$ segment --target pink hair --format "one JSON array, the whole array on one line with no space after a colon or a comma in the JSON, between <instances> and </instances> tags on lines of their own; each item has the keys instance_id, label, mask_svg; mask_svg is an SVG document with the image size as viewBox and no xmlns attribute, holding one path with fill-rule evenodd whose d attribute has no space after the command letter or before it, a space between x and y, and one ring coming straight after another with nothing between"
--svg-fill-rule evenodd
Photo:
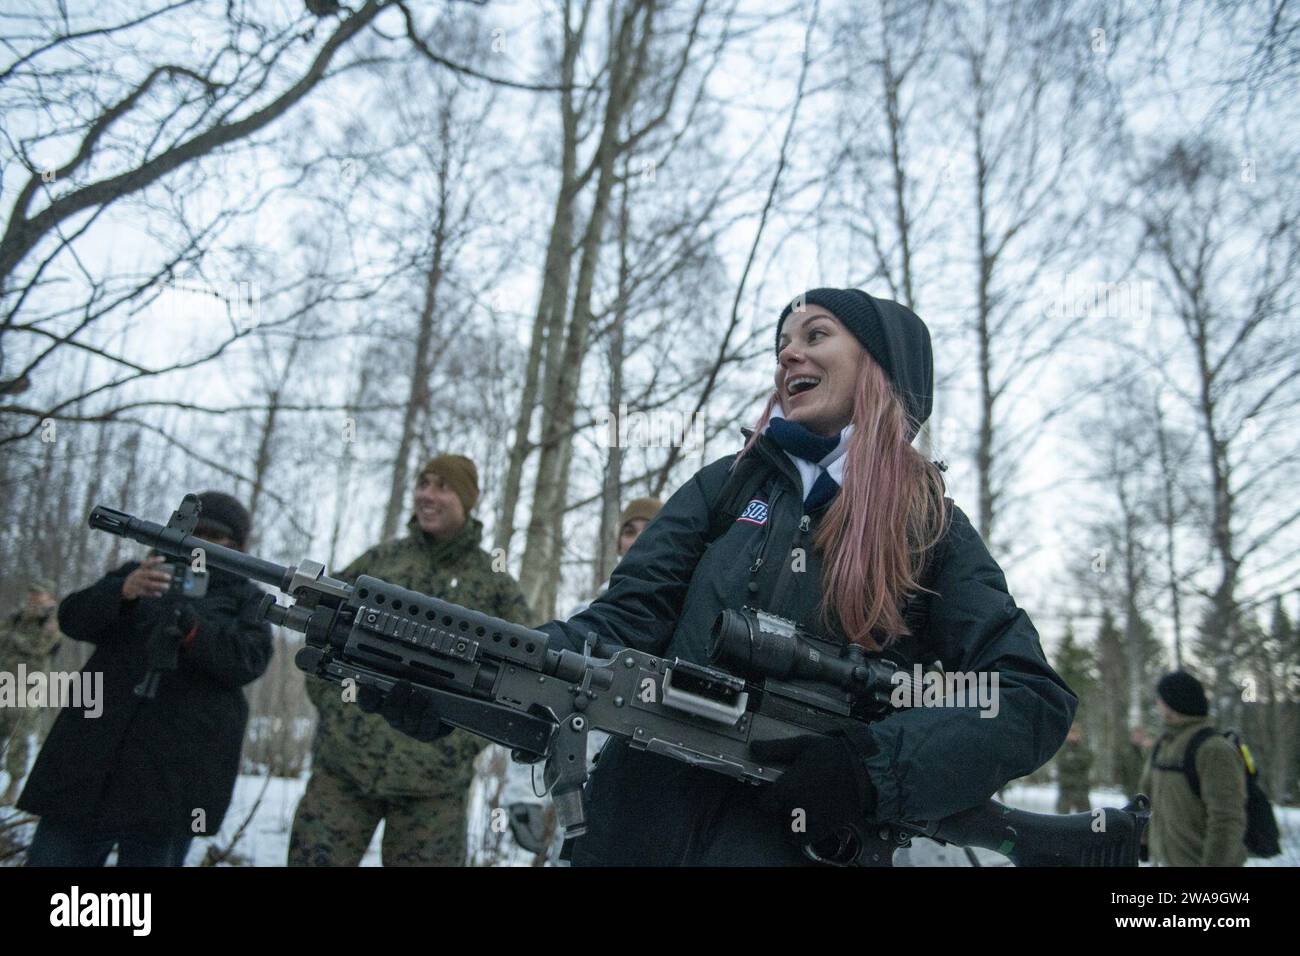
<instances>
[{"instance_id":1,"label":"pink hair","mask_svg":"<svg viewBox=\"0 0 1300 956\"><path fill-rule=\"evenodd\" d=\"M907 596L922 589L919 578L928 551L942 538L949 517L941 472L907 441L909 417L900 398L878 364L865 353L855 388L852 418L855 427L846 450L843 486L821 521L814 542L823 555L821 622L832 632L838 628L848 640L877 651L910 632L900 610ZM774 390L737 461L748 453L768 423L779 396Z\"/></svg>"}]
</instances>

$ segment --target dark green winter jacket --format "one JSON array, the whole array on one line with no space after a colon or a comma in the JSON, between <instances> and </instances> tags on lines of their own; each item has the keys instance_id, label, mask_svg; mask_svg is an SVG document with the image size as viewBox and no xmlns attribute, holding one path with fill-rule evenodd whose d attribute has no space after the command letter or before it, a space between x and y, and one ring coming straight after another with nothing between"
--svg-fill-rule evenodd
<instances>
[{"instance_id":1,"label":"dark green winter jacket","mask_svg":"<svg viewBox=\"0 0 1300 956\"><path fill-rule=\"evenodd\" d=\"M1153 753L1153 763L1149 766L1139 789L1151 796L1152 810L1148 840L1151 859L1158 864L1176 866L1241 866L1248 857L1244 842L1247 825L1245 768L1239 752L1229 740L1217 733L1207 738L1196 751L1195 764L1201 792L1197 798L1182 768L1187 745L1200 728L1214 727L1212 718L1178 717L1168 724Z\"/></svg>"},{"instance_id":2,"label":"dark green winter jacket","mask_svg":"<svg viewBox=\"0 0 1300 956\"><path fill-rule=\"evenodd\" d=\"M1045 660L1035 627L1007 592L1005 577L962 511L953 505L951 526L935 557L928 628L894 648L917 662L941 661L947 670L999 673L999 708L996 718L981 717L978 708L921 708L898 713L871 726L877 752L865 761L876 795L879 821L937 819L981 804L1008 781L1034 771L1056 753L1070 728L1078 700ZM828 506L804 518L800 476L787 456L763 435L751 451L766 460L768 475L753 499L759 503L709 543L711 507L718 498L734 455L707 465L675 493L614 570L609 589L579 615L543 626L555 644L579 650L585 638L706 664L711 625L721 609L759 606L819 633L822 557L812 544ZM759 788L612 741L604 750L588 785L589 830L573 847L574 864L652 865L797 864L806 861L787 839L788 821L774 821L758 807ZM795 548L807 558L805 570L796 570Z\"/></svg>"}]
</instances>

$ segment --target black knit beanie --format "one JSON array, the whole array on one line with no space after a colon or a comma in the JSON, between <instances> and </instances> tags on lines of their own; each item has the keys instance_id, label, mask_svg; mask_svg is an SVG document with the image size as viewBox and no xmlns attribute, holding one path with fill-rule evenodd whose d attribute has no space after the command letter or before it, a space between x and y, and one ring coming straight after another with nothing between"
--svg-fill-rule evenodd
<instances>
[{"instance_id":1,"label":"black knit beanie","mask_svg":"<svg viewBox=\"0 0 1300 956\"><path fill-rule=\"evenodd\" d=\"M1202 717L1208 715L1208 703L1203 686L1199 680L1186 671L1176 671L1164 675L1157 684L1157 694L1171 710L1183 715Z\"/></svg>"},{"instance_id":2,"label":"black knit beanie","mask_svg":"<svg viewBox=\"0 0 1300 956\"><path fill-rule=\"evenodd\" d=\"M248 512L240 502L230 495L215 491L208 491L199 494L201 509L195 531L200 534L224 536L233 540L240 550L245 547L251 526L251 518Z\"/></svg>"},{"instance_id":3,"label":"black knit beanie","mask_svg":"<svg viewBox=\"0 0 1300 956\"><path fill-rule=\"evenodd\" d=\"M781 331L785 319L797 306L818 305L830 311L857 339L882 369L893 385L915 425L908 436L909 442L931 414L933 402L933 357L929 332L923 321L908 308L893 301L875 298L858 289L817 288L806 292L787 305L780 314L776 334L776 348L779 356Z\"/></svg>"}]
</instances>

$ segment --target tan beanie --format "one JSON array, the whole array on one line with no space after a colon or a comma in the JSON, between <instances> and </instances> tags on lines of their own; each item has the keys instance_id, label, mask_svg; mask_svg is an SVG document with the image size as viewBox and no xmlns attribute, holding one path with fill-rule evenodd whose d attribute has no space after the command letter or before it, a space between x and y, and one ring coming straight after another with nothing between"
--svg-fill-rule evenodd
<instances>
[{"instance_id":1,"label":"tan beanie","mask_svg":"<svg viewBox=\"0 0 1300 956\"><path fill-rule=\"evenodd\" d=\"M644 519L648 522L654 518L662 507L662 503L658 498L650 497L636 498L627 504L620 516L617 528L620 535L627 522L637 519Z\"/></svg>"},{"instance_id":2,"label":"tan beanie","mask_svg":"<svg viewBox=\"0 0 1300 956\"><path fill-rule=\"evenodd\" d=\"M478 475L476 467L470 459L462 455L446 454L433 458L421 468L420 477L428 474L435 475L443 479L459 498L467 515L472 510L479 498Z\"/></svg>"}]
</instances>

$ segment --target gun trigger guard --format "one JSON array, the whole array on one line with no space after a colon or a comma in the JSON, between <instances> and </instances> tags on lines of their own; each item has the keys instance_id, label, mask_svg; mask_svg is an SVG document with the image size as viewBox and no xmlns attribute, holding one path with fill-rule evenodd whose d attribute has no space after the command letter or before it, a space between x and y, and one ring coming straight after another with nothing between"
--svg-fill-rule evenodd
<instances>
[{"instance_id":1,"label":"gun trigger guard","mask_svg":"<svg viewBox=\"0 0 1300 956\"><path fill-rule=\"evenodd\" d=\"M813 843L804 843L802 849L805 856L816 863L842 867L852 866L861 854L863 849L863 841L861 835L855 827L845 826L838 829L833 835L835 842L833 851L828 854L819 853ZM821 842L824 846L830 838Z\"/></svg>"}]
</instances>

